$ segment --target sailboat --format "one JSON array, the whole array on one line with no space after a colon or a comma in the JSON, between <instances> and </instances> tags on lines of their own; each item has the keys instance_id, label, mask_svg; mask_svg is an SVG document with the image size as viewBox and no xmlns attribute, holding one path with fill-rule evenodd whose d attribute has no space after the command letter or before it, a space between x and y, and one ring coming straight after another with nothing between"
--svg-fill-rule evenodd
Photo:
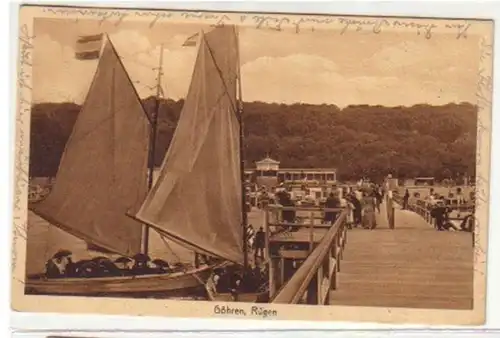
<instances>
[{"instance_id":1,"label":"sailboat","mask_svg":"<svg viewBox=\"0 0 500 338\"><path fill-rule=\"evenodd\" d=\"M144 296L160 294L164 296L188 295L205 288L213 269L229 262L240 265L247 264L243 226L245 222L244 197L242 187L241 134L238 104L236 97L236 84L239 73L236 27L217 27L208 33L201 32L198 53L188 93L171 143L160 169L160 175L148 192L146 172L148 168L148 127L149 117L145 114L138 95L114 47L109 39L102 50L96 73L63 154L53 189L46 199L29 207L32 211L52 224L94 246L129 257L140 251L144 239L142 226L157 231L161 235L199 254L214 258L207 262L175 273L109 277L47 279L39 276L27 276L25 293L91 296Z\"/></svg>"}]
</instances>

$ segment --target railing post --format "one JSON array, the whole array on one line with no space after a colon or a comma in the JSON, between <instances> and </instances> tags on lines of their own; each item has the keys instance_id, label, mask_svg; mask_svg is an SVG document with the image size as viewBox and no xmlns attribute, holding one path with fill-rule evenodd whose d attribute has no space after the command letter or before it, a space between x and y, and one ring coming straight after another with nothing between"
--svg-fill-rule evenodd
<instances>
[{"instance_id":1,"label":"railing post","mask_svg":"<svg viewBox=\"0 0 500 338\"><path fill-rule=\"evenodd\" d=\"M348 232L347 230L348 228L345 220L342 225L342 232L343 236L342 251L343 251L346 245L347 241Z\"/></svg>"},{"instance_id":2,"label":"railing post","mask_svg":"<svg viewBox=\"0 0 500 338\"><path fill-rule=\"evenodd\" d=\"M347 232L348 228L347 226L344 222L343 229L344 236L343 251L347 243L348 231Z\"/></svg>"},{"instance_id":3,"label":"railing post","mask_svg":"<svg viewBox=\"0 0 500 338\"><path fill-rule=\"evenodd\" d=\"M343 259L343 243L344 239L343 228L343 223L339 225L338 234L339 239L338 240L338 246L339 256L339 260Z\"/></svg>"},{"instance_id":4,"label":"railing post","mask_svg":"<svg viewBox=\"0 0 500 338\"><path fill-rule=\"evenodd\" d=\"M307 304L316 305L317 305L318 301L318 281L317 283L318 277L316 273L310 282L307 291Z\"/></svg>"},{"instance_id":5,"label":"railing post","mask_svg":"<svg viewBox=\"0 0 500 338\"><path fill-rule=\"evenodd\" d=\"M277 290L276 279L276 266L277 260L270 256L268 261L269 263L269 290L270 298L274 297L275 294Z\"/></svg>"},{"instance_id":6,"label":"railing post","mask_svg":"<svg viewBox=\"0 0 500 338\"><path fill-rule=\"evenodd\" d=\"M271 256L270 239L269 214L269 207L266 206L264 209L264 221L263 219L264 225L265 239L266 253L265 253L269 268L269 292L271 298L275 295L277 289L276 286L276 260Z\"/></svg>"},{"instance_id":7,"label":"railing post","mask_svg":"<svg viewBox=\"0 0 500 338\"><path fill-rule=\"evenodd\" d=\"M335 264L333 269L331 269L332 274L332 278L331 282L330 289L335 290L337 287L337 263L336 250L335 245L332 245L330 249L330 253L329 257L331 261Z\"/></svg>"},{"instance_id":8,"label":"railing post","mask_svg":"<svg viewBox=\"0 0 500 338\"><path fill-rule=\"evenodd\" d=\"M309 230L310 228L309 237L309 253L311 253L314 249L314 211L311 211L310 214L310 225Z\"/></svg>"},{"instance_id":9,"label":"railing post","mask_svg":"<svg viewBox=\"0 0 500 338\"><path fill-rule=\"evenodd\" d=\"M335 236L334 245L336 257L336 270L339 271L340 271L340 265L341 255L340 251L342 251L338 248L340 248L339 243L340 245L340 235L337 231L337 233Z\"/></svg>"},{"instance_id":10,"label":"railing post","mask_svg":"<svg viewBox=\"0 0 500 338\"><path fill-rule=\"evenodd\" d=\"M321 305L322 301L323 293L322 285L324 274L324 264L321 264L317 272L317 288L318 292L317 293L317 304Z\"/></svg>"},{"instance_id":11,"label":"railing post","mask_svg":"<svg viewBox=\"0 0 500 338\"><path fill-rule=\"evenodd\" d=\"M331 260L330 253L328 253L323 259L323 277L321 280L321 292L322 296L324 299L324 301L322 305L329 305L330 303L330 296L331 284L329 284L324 285L323 281L326 279L330 283L331 283L332 279L331 270Z\"/></svg>"},{"instance_id":12,"label":"railing post","mask_svg":"<svg viewBox=\"0 0 500 338\"><path fill-rule=\"evenodd\" d=\"M280 257L280 261L279 266L280 266L279 283L279 287L280 287L284 284L285 280L285 259L282 257Z\"/></svg>"}]
</instances>

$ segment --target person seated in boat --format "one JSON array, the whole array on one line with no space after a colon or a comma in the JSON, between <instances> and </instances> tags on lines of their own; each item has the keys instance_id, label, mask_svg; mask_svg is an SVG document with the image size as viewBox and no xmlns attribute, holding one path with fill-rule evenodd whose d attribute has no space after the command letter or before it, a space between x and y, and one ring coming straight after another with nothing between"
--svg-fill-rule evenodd
<instances>
[{"instance_id":1,"label":"person seated in boat","mask_svg":"<svg viewBox=\"0 0 500 338\"><path fill-rule=\"evenodd\" d=\"M218 294L217 289L217 285L220 277L218 275L212 274L208 280L207 281L205 286L209 294L216 295Z\"/></svg>"},{"instance_id":2,"label":"person seated in boat","mask_svg":"<svg viewBox=\"0 0 500 338\"><path fill-rule=\"evenodd\" d=\"M77 275L78 277L83 278L90 278L99 277L99 268L95 262L91 260L81 260L76 263Z\"/></svg>"},{"instance_id":3,"label":"person seated in boat","mask_svg":"<svg viewBox=\"0 0 500 338\"><path fill-rule=\"evenodd\" d=\"M239 267L233 266L228 266L225 268L223 268L224 272L221 276L222 284L224 292L228 292L232 294L237 291L241 291L242 283L242 272Z\"/></svg>"},{"instance_id":4,"label":"person seated in boat","mask_svg":"<svg viewBox=\"0 0 500 338\"><path fill-rule=\"evenodd\" d=\"M254 274L253 268L249 266L249 267L243 269L237 274L241 277L240 280L240 291L244 293L253 292L255 292L257 284L256 285L256 280Z\"/></svg>"},{"instance_id":5,"label":"person seated in boat","mask_svg":"<svg viewBox=\"0 0 500 338\"><path fill-rule=\"evenodd\" d=\"M127 257L123 256L122 257L118 257L114 262L115 264L121 271L124 276L132 275L132 271L131 271L133 264L133 260Z\"/></svg>"},{"instance_id":6,"label":"person seated in boat","mask_svg":"<svg viewBox=\"0 0 500 338\"><path fill-rule=\"evenodd\" d=\"M214 284L215 290L218 294L220 292L221 278L222 273L222 269L214 269L212 275L213 282Z\"/></svg>"},{"instance_id":7,"label":"person seated in boat","mask_svg":"<svg viewBox=\"0 0 500 338\"><path fill-rule=\"evenodd\" d=\"M214 280L216 288L217 293L224 293L229 292L229 287L230 283L229 279L229 275L226 270L226 269L219 268L214 270Z\"/></svg>"},{"instance_id":8,"label":"person seated in boat","mask_svg":"<svg viewBox=\"0 0 500 338\"><path fill-rule=\"evenodd\" d=\"M74 277L81 277L81 266L87 262L89 262L89 260L83 259L78 261L77 261L73 263L73 265L72 269L74 269L74 274L73 272Z\"/></svg>"},{"instance_id":9,"label":"person seated in boat","mask_svg":"<svg viewBox=\"0 0 500 338\"><path fill-rule=\"evenodd\" d=\"M262 270L259 263L257 262L256 262L254 267L249 271L248 275L244 278L245 280L245 289L249 292L254 292L258 291L259 288L265 281L262 274Z\"/></svg>"},{"instance_id":10,"label":"person seated in boat","mask_svg":"<svg viewBox=\"0 0 500 338\"><path fill-rule=\"evenodd\" d=\"M233 301L238 301L239 299L239 295L242 291L242 278L238 273L234 273L231 277L230 291Z\"/></svg>"},{"instance_id":11,"label":"person seated in boat","mask_svg":"<svg viewBox=\"0 0 500 338\"><path fill-rule=\"evenodd\" d=\"M66 267L65 276L69 278L73 278L78 277L77 269L78 265L74 262L73 261L71 256L68 256L67 259L67 263Z\"/></svg>"},{"instance_id":12,"label":"person seated in boat","mask_svg":"<svg viewBox=\"0 0 500 338\"><path fill-rule=\"evenodd\" d=\"M45 274L47 278L60 278L65 277L66 270L69 263L72 262L69 258L73 254L67 250L60 250L54 254L51 259L46 262L45 269Z\"/></svg>"},{"instance_id":13,"label":"person seated in boat","mask_svg":"<svg viewBox=\"0 0 500 338\"><path fill-rule=\"evenodd\" d=\"M91 260L96 263L97 267L97 273L98 273L100 277L114 277L123 276L124 274L120 268L112 261L109 258L105 257L97 257Z\"/></svg>"},{"instance_id":14,"label":"person seated in boat","mask_svg":"<svg viewBox=\"0 0 500 338\"><path fill-rule=\"evenodd\" d=\"M217 274L213 274L212 277L212 282L213 290L211 290L215 293L218 293L218 285L220 280L220 276Z\"/></svg>"},{"instance_id":15,"label":"person seated in boat","mask_svg":"<svg viewBox=\"0 0 500 338\"><path fill-rule=\"evenodd\" d=\"M160 259L156 259L152 261L154 271L158 274L163 274L171 272L171 269L169 263L164 260Z\"/></svg>"},{"instance_id":16,"label":"person seated in boat","mask_svg":"<svg viewBox=\"0 0 500 338\"><path fill-rule=\"evenodd\" d=\"M48 260L47 261L45 265L45 276L48 278L59 278L64 276L64 275L61 271L58 264L56 264L55 260L52 258Z\"/></svg>"},{"instance_id":17,"label":"person seated in boat","mask_svg":"<svg viewBox=\"0 0 500 338\"><path fill-rule=\"evenodd\" d=\"M145 254L139 253L133 256L134 263L133 266L131 270L133 275L142 275L150 273L148 272L149 268L148 264L151 260L149 256Z\"/></svg>"}]
</instances>

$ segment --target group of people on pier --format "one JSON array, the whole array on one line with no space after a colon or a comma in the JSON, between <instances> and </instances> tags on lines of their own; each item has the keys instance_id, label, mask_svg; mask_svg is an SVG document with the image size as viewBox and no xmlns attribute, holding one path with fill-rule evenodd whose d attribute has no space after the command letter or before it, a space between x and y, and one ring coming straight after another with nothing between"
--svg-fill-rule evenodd
<instances>
[{"instance_id":1,"label":"group of people on pier","mask_svg":"<svg viewBox=\"0 0 500 338\"><path fill-rule=\"evenodd\" d=\"M376 213L381 213L381 205L385 196L384 191L380 185L372 184L370 186L362 188L363 187L358 187L354 190L346 194L346 198L350 212L348 218L348 223L352 227L361 227L372 230L377 228Z\"/></svg>"},{"instance_id":2,"label":"group of people on pier","mask_svg":"<svg viewBox=\"0 0 500 338\"><path fill-rule=\"evenodd\" d=\"M338 188L332 188L323 206L325 210L323 221L328 224L333 224L341 212L328 209L348 208L349 212L347 222L352 227L362 227L366 229L375 229L377 225L375 214L381 212L380 208L385 194L383 189L380 185L374 184L367 186L359 186L354 189L348 187ZM288 207L294 207L295 203L292 198L290 192L287 191L286 187L282 187L276 194L276 202L285 208L282 212L282 219L284 223L294 223L296 220L296 211L292 209L285 209ZM293 231L298 229L291 226L287 229Z\"/></svg>"}]
</instances>

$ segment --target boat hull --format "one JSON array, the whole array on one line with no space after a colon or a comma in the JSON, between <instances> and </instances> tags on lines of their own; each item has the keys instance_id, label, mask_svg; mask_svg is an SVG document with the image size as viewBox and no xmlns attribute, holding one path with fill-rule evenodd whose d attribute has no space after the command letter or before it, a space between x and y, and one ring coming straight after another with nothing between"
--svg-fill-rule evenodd
<instances>
[{"instance_id":1,"label":"boat hull","mask_svg":"<svg viewBox=\"0 0 500 338\"><path fill-rule=\"evenodd\" d=\"M202 295L204 291L204 285L212 273L213 266L204 265L196 269L168 274L157 274L133 276L109 277L85 278L72 278L40 279L28 278L26 281L25 294L80 296L145 298L152 297L157 298L180 297L188 297Z\"/></svg>"}]
</instances>

